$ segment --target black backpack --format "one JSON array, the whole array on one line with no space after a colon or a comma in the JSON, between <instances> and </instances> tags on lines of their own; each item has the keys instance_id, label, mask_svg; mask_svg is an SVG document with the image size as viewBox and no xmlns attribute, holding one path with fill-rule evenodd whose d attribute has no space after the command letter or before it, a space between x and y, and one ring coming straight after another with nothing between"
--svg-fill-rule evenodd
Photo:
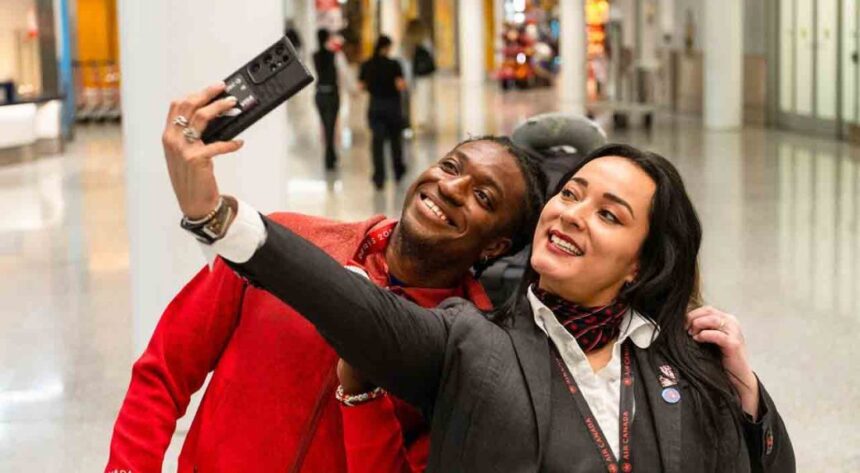
<instances>
[{"instance_id":1,"label":"black backpack","mask_svg":"<svg viewBox=\"0 0 860 473\"><path fill-rule=\"evenodd\" d=\"M428 49L421 45L416 45L413 61L413 71L416 76L428 76L435 72L436 66L433 56Z\"/></svg>"}]
</instances>

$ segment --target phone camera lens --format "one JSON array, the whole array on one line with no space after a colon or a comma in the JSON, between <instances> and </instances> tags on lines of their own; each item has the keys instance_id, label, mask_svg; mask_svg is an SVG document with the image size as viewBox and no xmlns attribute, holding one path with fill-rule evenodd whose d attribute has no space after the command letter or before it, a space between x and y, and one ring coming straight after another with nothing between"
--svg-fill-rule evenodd
<instances>
[{"instance_id":1,"label":"phone camera lens","mask_svg":"<svg viewBox=\"0 0 860 473\"><path fill-rule=\"evenodd\" d=\"M281 55L284 53L285 49L283 45L280 45L275 48L275 54L277 55Z\"/></svg>"},{"instance_id":2,"label":"phone camera lens","mask_svg":"<svg viewBox=\"0 0 860 473\"><path fill-rule=\"evenodd\" d=\"M256 73L260 71L260 67L259 63L255 63L251 65L250 69L251 73Z\"/></svg>"},{"instance_id":3,"label":"phone camera lens","mask_svg":"<svg viewBox=\"0 0 860 473\"><path fill-rule=\"evenodd\" d=\"M289 56L287 55L283 55L282 58L283 62L287 62L289 60Z\"/></svg>"},{"instance_id":4,"label":"phone camera lens","mask_svg":"<svg viewBox=\"0 0 860 473\"><path fill-rule=\"evenodd\" d=\"M278 67L276 64L271 64L270 66L270 70L272 71L276 71Z\"/></svg>"}]
</instances>

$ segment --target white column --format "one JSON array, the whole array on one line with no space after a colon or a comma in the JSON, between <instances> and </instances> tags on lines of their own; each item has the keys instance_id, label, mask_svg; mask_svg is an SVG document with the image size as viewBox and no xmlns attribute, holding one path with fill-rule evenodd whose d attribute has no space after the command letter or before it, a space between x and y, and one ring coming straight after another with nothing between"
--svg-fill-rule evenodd
<instances>
[{"instance_id":1,"label":"white column","mask_svg":"<svg viewBox=\"0 0 860 473\"><path fill-rule=\"evenodd\" d=\"M320 26L319 23L319 17L316 8L315 0L296 0L296 18L298 30L301 35L304 42L303 50L302 54L308 64L312 64L312 54L318 49L317 32Z\"/></svg>"},{"instance_id":2,"label":"white column","mask_svg":"<svg viewBox=\"0 0 860 473\"><path fill-rule=\"evenodd\" d=\"M122 86L124 151L126 163L126 200L133 310L133 333L136 353L143 349L168 302L205 262L197 244L178 227L180 213L172 193L164 161L160 139L170 100L198 90L226 76L283 35L283 2L261 2L250 8L242 8L231 2L151 0L121 0L118 7L123 78ZM285 110L280 107L240 136L247 142L238 154L216 158L216 168L222 192L239 196L265 213L284 207L288 174L286 169L288 125Z\"/></svg>"},{"instance_id":3,"label":"white column","mask_svg":"<svg viewBox=\"0 0 860 473\"><path fill-rule=\"evenodd\" d=\"M560 16L560 44L561 66L557 88L560 100L561 110L576 113L584 113L586 97L586 41L584 0L567 0L559 2Z\"/></svg>"},{"instance_id":4,"label":"white column","mask_svg":"<svg viewBox=\"0 0 860 473\"><path fill-rule=\"evenodd\" d=\"M502 36L502 32L504 27L505 13L505 0L494 0L493 11L494 30L495 34L492 40L494 53L494 63L497 68L500 66L503 58L503 54L504 40Z\"/></svg>"},{"instance_id":5,"label":"white column","mask_svg":"<svg viewBox=\"0 0 860 473\"><path fill-rule=\"evenodd\" d=\"M461 83L470 85L483 84L486 76L485 65L485 37L483 0L458 0L458 61Z\"/></svg>"},{"instance_id":6,"label":"white column","mask_svg":"<svg viewBox=\"0 0 860 473\"><path fill-rule=\"evenodd\" d=\"M743 113L743 5L742 0L705 1L703 52L704 51L704 123L708 129L724 130L737 129L742 125Z\"/></svg>"},{"instance_id":7,"label":"white column","mask_svg":"<svg viewBox=\"0 0 860 473\"><path fill-rule=\"evenodd\" d=\"M479 83L469 83L461 81L459 88L459 118L460 138L463 139L487 134L487 104L485 98L485 88L483 84Z\"/></svg>"},{"instance_id":8,"label":"white column","mask_svg":"<svg viewBox=\"0 0 860 473\"><path fill-rule=\"evenodd\" d=\"M383 0L379 2L380 14L380 29L381 33L390 37L394 43L394 51L399 51L402 45L401 43L403 30L402 13L401 11L400 0Z\"/></svg>"},{"instance_id":9,"label":"white column","mask_svg":"<svg viewBox=\"0 0 860 473\"><path fill-rule=\"evenodd\" d=\"M316 34L318 27L317 13L314 0L283 0L284 8L284 19L292 19L295 27L303 44L301 53L303 60L309 61L313 52L317 49L317 39Z\"/></svg>"}]
</instances>

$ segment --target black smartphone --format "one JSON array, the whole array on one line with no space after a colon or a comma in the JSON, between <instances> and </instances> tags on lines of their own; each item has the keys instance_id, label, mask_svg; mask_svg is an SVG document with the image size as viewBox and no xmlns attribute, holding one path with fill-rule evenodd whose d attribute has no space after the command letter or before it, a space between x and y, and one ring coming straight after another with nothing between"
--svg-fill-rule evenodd
<instances>
[{"instance_id":1,"label":"black smartphone","mask_svg":"<svg viewBox=\"0 0 860 473\"><path fill-rule=\"evenodd\" d=\"M295 49L289 39L285 36L267 48L255 58L227 77L225 91L212 101L234 96L237 100L236 106L212 120L202 133L201 138L204 143L230 140L312 82L313 78L307 68L299 59Z\"/></svg>"}]
</instances>

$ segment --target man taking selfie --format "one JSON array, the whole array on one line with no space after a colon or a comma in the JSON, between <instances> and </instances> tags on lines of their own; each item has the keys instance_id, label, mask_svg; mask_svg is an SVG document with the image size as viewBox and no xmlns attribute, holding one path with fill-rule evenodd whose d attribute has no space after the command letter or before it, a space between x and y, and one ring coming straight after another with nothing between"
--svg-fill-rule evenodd
<instances>
[{"instance_id":1,"label":"man taking selfie","mask_svg":"<svg viewBox=\"0 0 860 473\"><path fill-rule=\"evenodd\" d=\"M284 303L237 276L222 260L216 258L186 285L166 308L146 349L134 365L130 386L116 421L106 471L159 472L178 419L184 415L191 395L200 389L209 372L213 375L184 443L179 459L179 472L285 471L290 472L347 472L342 421L336 398L338 357L309 323ZM407 191L399 221L377 216L361 222L345 223L312 216L284 212L272 214L271 219L305 237L345 265L368 276L373 282L429 308L450 297L463 297L486 309L491 304L473 274L499 257L517 251L527 244L544 199L545 177L530 158L505 138L488 137L463 142L416 178ZM197 138L210 120L234 105L228 98L208 104L224 90L223 82L171 105L163 136L165 154L202 166L211 166L213 157L240 149L240 141L205 144ZM382 417L380 431L391 432L392 423L403 432L404 446L414 467L421 470L427 454L427 428L418 411L393 398L396 416ZM194 221L222 221L199 235L216 235L228 220L236 232L250 216L230 213L231 207L217 193L197 201L207 203L206 208L182 208L185 229L200 232ZM369 439L378 434L375 426L366 432ZM174 184L189 176L170 175Z\"/></svg>"}]
</instances>

